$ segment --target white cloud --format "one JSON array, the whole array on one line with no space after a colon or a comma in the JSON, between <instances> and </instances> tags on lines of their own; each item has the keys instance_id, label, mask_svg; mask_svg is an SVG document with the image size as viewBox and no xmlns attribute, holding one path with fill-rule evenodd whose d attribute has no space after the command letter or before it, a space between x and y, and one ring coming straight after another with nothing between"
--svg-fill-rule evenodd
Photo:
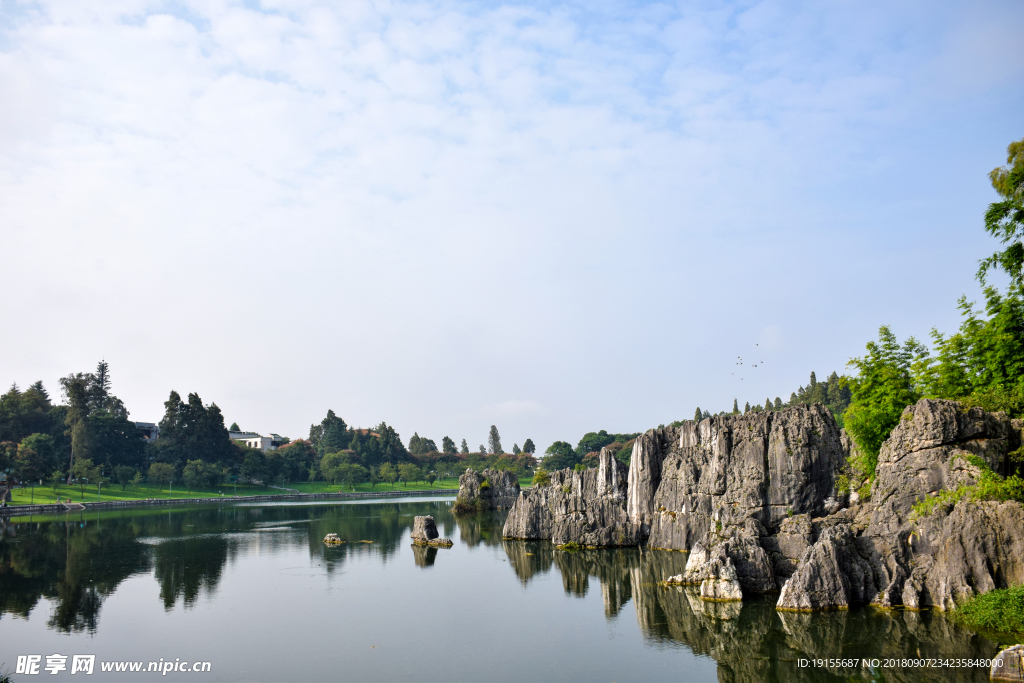
<instances>
[{"instance_id":1,"label":"white cloud","mask_svg":"<svg viewBox=\"0 0 1024 683\"><path fill-rule=\"evenodd\" d=\"M789 354L751 395L789 391L812 369L838 369L871 331L901 310L889 292L931 272L936 262L906 266L914 242L960 231L969 236L934 255L947 269L985 241L963 223L985 201L984 172L1000 160L1022 98L1016 46L1004 34L1021 10L1012 2L984 5L964 24L956 7L921 3L868 10L851 2L815 8L780 2L694 7L494 6L423 2L263 3L263 12L229 2L182 3L173 14L142 0L117 4L43 3L7 12L0 46L0 287L17 292L0 311L30 333L4 336L0 348L9 381L54 380L106 356L134 415L153 420L171 386L219 402L229 419L295 436L331 406L357 425L387 419L405 433L487 433L481 404L541 443L592 429L635 430L692 413L693 404L730 403L737 388L724 376L736 342L772 329L789 329ZM998 152L967 192L934 194L945 168L967 168L974 161L943 142L985 124ZM974 270L971 263L917 304L922 325L939 324ZM980 80L952 73L951 61L986 73ZM902 244L880 254L875 240L898 233Z\"/></svg>"}]
</instances>

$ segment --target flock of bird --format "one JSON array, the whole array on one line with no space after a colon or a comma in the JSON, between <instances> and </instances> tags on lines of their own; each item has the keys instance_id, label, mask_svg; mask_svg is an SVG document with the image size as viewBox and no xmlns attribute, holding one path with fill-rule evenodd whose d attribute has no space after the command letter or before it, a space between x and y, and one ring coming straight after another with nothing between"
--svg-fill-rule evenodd
<instances>
[{"instance_id":1,"label":"flock of bird","mask_svg":"<svg viewBox=\"0 0 1024 683\"><path fill-rule=\"evenodd\" d=\"M737 356L737 361L734 365L741 366L744 364L741 356ZM757 368L759 364L763 365L765 361L761 361L757 364L751 364L749 367ZM735 375L735 372L729 374ZM759 344L755 344L755 346L759 346ZM745 378L741 377L741 381Z\"/></svg>"}]
</instances>

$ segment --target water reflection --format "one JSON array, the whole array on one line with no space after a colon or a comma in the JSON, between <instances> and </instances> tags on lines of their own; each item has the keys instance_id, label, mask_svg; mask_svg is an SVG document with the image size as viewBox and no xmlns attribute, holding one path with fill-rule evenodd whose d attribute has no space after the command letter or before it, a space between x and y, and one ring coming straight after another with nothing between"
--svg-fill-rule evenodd
<instances>
[{"instance_id":1,"label":"water reflection","mask_svg":"<svg viewBox=\"0 0 1024 683\"><path fill-rule=\"evenodd\" d=\"M438 550L437 547L429 546L414 545L412 549L414 560L416 566L426 568L434 565Z\"/></svg>"},{"instance_id":2,"label":"water reflection","mask_svg":"<svg viewBox=\"0 0 1024 683\"><path fill-rule=\"evenodd\" d=\"M126 578L139 573L153 575L153 596L166 610L187 609L216 594L229 564L242 555L297 553L338 581L341 567L358 556L386 564L401 556L399 567L430 569L444 556L429 578L433 581L457 575L458 564L472 558L473 567L486 567L490 553L459 554L458 549L490 549L497 557L494 572L504 572L503 554L521 586L557 581L569 599L601 599L606 619L631 620L634 613L647 650L686 652L715 659L720 681L925 680L939 681L986 680L982 669L881 670L875 673L860 666L819 670L799 667L799 659L879 657L989 658L997 645L949 622L941 614L864 609L820 614L778 613L773 598L739 603L702 602L691 589L658 586L660 579L683 572L686 554L633 548L563 552L547 542L505 541L501 536L505 513L485 513L453 517L446 501L399 502L365 504L298 506L215 506L170 511L124 511L45 519L17 519L0 524L0 615L28 615L42 599L49 602L48 627L59 632L97 632L106 600ZM433 514L442 536L457 539L455 551L412 545L412 563L404 556L414 515ZM324 546L323 537L336 532L345 542L338 546ZM549 618L555 624L562 616L556 604Z\"/></svg>"},{"instance_id":3,"label":"water reflection","mask_svg":"<svg viewBox=\"0 0 1024 683\"><path fill-rule=\"evenodd\" d=\"M514 571L524 584L554 567L560 572L566 594L582 597L588 594L594 580L599 581L606 617L615 617L631 599L642 631L651 644L662 647L685 647L696 654L713 657L719 664L719 681L822 681L858 679L897 681L987 681L987 672L981 669L888 669L875 672L863 666L818 670L799 666L799 659L830 658L909 658L990 658L998 649L996 644L950 622L940 613L866 609L812 614L775 611L774 598L726 603L703 601L693 589L659 586L658 581L683 570L687 556L681 553L632 549L586 550L568 553L534 542L505 541L504 547Z\"/></svg>"},{"instance_id":4,"label":"water reflection","mask_svg":"<svg viewBox=\"0 0 1024 683\"><path fill-rule=\"evenodd\" d=\"M502 531L507 511L492 511L454 516L459 532L459 539L464 544L470 547L474 547L482 544L486 546L497 546L502 544ZM445 536L449 533L446 526L445 533L440 535Z\"/></svg>"},{"instance_id":5,"label":"water reflection","mask_svg":"<svg viewBox=\"0 0 1024 683\"><path fill-rule=\"evenodd\" d=\"M129 575L152 572L165 610L172 611L179 600L185 609L191 609L202 595L214 596L227 562L241 552L274 554L299 547L307 547L310 558L330 573L337 571L354 553L372 554L386 563L396 556L416 514L430 510L449 536L456 526L447 511L447 500L415 503L402 502L367 505L283 506L216 506L159 511L141 509L52 517L2 519L0 526L0 619L7 613L27 617L42 598L50 602L49 628L64 632L96 632L103 602ZM431 548L414 550L417 566L432 566L437 550ZM321 539L333 531L347 543L326 548ZM492 534L477 530L479 538Z\"/></svg>"},{"instance_id":6,"label":"water reflection","mask_svg":"<svg viewBox=\"0 0 1024 683\"><path fill-rule=\"evenodd\" d=\"M178 597L182 595L185 608L192 608L202 588L209 596L214 594L229 553L227 539L218 535L205 535L165 541L156 546L153 552L155 576L160 585L160 596L163 601L165 610L172 610Z\"/></svg>"}]
</instances>

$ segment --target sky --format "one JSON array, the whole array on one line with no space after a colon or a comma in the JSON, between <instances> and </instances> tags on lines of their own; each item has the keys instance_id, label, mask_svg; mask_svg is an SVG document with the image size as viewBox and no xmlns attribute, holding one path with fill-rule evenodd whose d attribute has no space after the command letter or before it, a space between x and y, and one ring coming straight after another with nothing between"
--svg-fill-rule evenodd
<instances>
[{"instance_id":1,"label":"sky","mask_svg":"<svg viewBox=\"0 0 1024 683\"><path fill-rule=\"evenodd\" d=\"M331 408L353 426L393 425L402 435L485 443L490 424L498 425L506 450L530 437L541 450L556 439L575 443L587 431L635 432L692 416L697 405L712 412L789 394L816 376L841 371L887 323L900 338L956 329L960 295L978 301L977 262L998 246L983 230L983 210L996 198L986 174L1006 162L1006 146L1024 135L1024 2L703 2L189 1L0 2L0 384L42 382L57 399L60 377L109 362L114 390L138 421L159 421L169 392L196 393L245 429L300 438Z\"/></svg>"}]
</instances>

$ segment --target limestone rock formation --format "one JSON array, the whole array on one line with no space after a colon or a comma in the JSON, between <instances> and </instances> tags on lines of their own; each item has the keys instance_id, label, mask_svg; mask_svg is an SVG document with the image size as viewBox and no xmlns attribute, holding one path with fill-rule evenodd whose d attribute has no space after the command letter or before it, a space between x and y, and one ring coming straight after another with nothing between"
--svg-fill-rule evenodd
<instances>
[{"instance_id":1,"label":"limestone rock formation","mask_svg":"<svg viewBox=\"0 0 1024 683\"><path fill-rule=\"evenodd\" d=\"M777 605L778 609L793 610L843 609L855 604L868 604L877 592L873 568L868 560L861 556L857 549L854 535L849 525L841 524L824 529L815 544L806 550L795 572L784 584Z\"/></svg>"},{"instance_id":2,"label":"limestone rock formation","mask_svg":"<svg viewBox=\"0 0 1024 683\"><path fill-rule=\"evenodd\" d=\"M0 505L9 503L12 501L12 497L11 492L9 488L5 486L0 486Z\"/></svg>"},{"instance_id":3,"label":"limestone rock formation","mask_svg":"<svg viewBox=\"0 0 1024 683\"><path fill-rule=\"evenodd\" d=\"M716 524L742 526L750 517L766 528L775 528L789 516L796 514L823 515L827 498L836 497L835 480L846 461L839 429L829 411L820 405L794 407L780 412L762 412L712 417L697 423L687 420L679 429L679 442L664 459L660 481L652 500L651 530L649 544L654 547L686 551Z\"/></svg>"},{"instance_id":4,"label":"limestone rock formation","mask_svg":"<svg viewBox=\"0 0 1024 683\"><path fill-rule=\"evenodd\" d=\"M639 544L642 539L637 525L631 522L626 512L627 468L604 447L600 454L599 467L579 472L569 469L553 472L548 486L537 486L521 491L506 520L503 532L503 538L525 540L550 539L557 545L571 542L590 547L630 546Z\"/></svg>"},{"instance_id":5,"label":"limestone rock formation","mask_svg":"<svg viewBox=\"0 0 1024 683\"><path fill-rule=\"evenodd\" d=\"M413 529L411 534L414 545L445 546L452 546L453 542L449 539L439 537L434 518L429 515L425 516L416 516L414 519Z\"/></svg>"},{"instance_id":6,"label":"limestone rock formation","mask_svg":"<svg viewBox=\"0 0 1024 683\"><path fill-rule=\"evenodd\" d=\"M990 680L997 681L1012 681L1017 682L1024 681L1024 645L1018 644L1000 651L993 660L990 672Z\"/></svg>"},{"instance_id":7,"label":"limestone rock formation","mask_svg":"<svg viewBox=\"0 0 1024 683\"><path fill-rule=\"evenodd\" d=\"M523 490L508 515L503 536L516 539L541 539L591 546L636 545L646 539L650 547L693 552L686 571L671 580L703 586L702 595L715 600L782 590L777 606L785 610L835 609L871 602L884 606L951 608L977 593L1024 582L1024 509L1019 503L961 500L923 516L913 512L915 502L980 481L984 469L1007 472L1009 454L1021 445L1021 423L977 408L966 410L953 401L923 400L907 409L881 450L869 500L851 492L863 484L847 464L857 448L822 405L795 406L785 410L720 416L649 431L636 439L628 472L604 449L599 470L552 472L550 485Z\"/></svg>"},{"instance_id":8,"label":"limestone rock formation","mask_svg":"<svg viewBox=\"0 0 1024 683\"><path fill-rule=\"evenodd\" d=\"M663 461L678 438L677 429L669 427L650 430L635 440L629 466L627 485L627 511L630 521L639 528L641 534L646 537L649 533L654 514L655 494L661 482Z\"/></svg>"},{"instance_id":9,"label":"limestone rock formation","mask_svg":"<svg viewBox=\"0 0 1024 683\"><path fill-rule=\"evenodd\" d=\"M997 588L1024 582L1024 510L1018 502L973 501L968 498L920 516L913 509L914 504L945 491L975 484L981 476L980 462L998 472L1008 466L1008 453L1020 445L1020 433L1002 413L991 414L977 408L964 410L955 401L923 400L905 409L900 422L881 448L870 502L814 523L823 529L814 546L803 555L795 572L783 588L778 605L783 609L820 609L872 602L887 607L901 605L916 609L933 606L946 611L974 595Z\"/></svg>"},{"instance_id":10,"label":"limestone rock formation","mask_svg":"<svg viewBox=\"0 0 1024 683\"><path fill-rule=\"evenodd\" d=\"M882 606L902 605L948 609L976 594L1024 581L1024 510L1018 502L978 502L964 500L919 518L913 512L914 503L947 490L976 483L981 470L970 461L978 457L997 473L1008 466L1008 453L1020 446L1020 434L1002 413L988 413L976 407L964 411L956 401L923 400L905 410L898 425L881 448L869 509L862 517L869 522L862 536L872 549L882 594L875 600Z\"/></svg>"},{"instance_id":11,"label":"limestone rock formation","mask_svg":"<svg viewBox=\"0 0 1024 683\"><path fill-rule=\"evenodd\" d=\"M426 541L434 539L439 536L433 516L428 515L426 516L416 516L414 519L413 528L411 534L413 540L417 540Z\"/></svg>"},{"instance_id":12,"label":"limestone rock formation","mask_svg":"<svg viewBox=\"0 0 1024 683\"><path fill-rule=\"evenodd\" d=\"M479 473L468 467L466 472L460 476L460 486L456 501L456 509L466 509L470 507L481 510L507 509L513 506L519 494L520 490L518 479L514 472L489 469Z\"/></svg>"},{"instance_id":13,"label":"limestone rock formation","mask_svg":"<svg viewBox=\"0 0 1024 683\"><path fill-rule=\"evenodd\" d=\"M332 545L339 545L345 542L335 533L328 533L325 537L323 541L325 544Z\"/></svg>"},{"instance_id":14,"label":"limestone rock formation","mask_svg":"<svg viewBox=\"0 0 1024 683\"><path fill-rule=\"evenodd\" d=\"M744 526L710 530L691 552L681 581L668 580L669 582L701 586L701 597L708 599L740 599L742 595L758 595L774 591L777 587L770 556L761 545L759 540L764 531L755 520L749 518ZM727 588L723 582L730 584Z\"/></svg>"}]
</instances>

